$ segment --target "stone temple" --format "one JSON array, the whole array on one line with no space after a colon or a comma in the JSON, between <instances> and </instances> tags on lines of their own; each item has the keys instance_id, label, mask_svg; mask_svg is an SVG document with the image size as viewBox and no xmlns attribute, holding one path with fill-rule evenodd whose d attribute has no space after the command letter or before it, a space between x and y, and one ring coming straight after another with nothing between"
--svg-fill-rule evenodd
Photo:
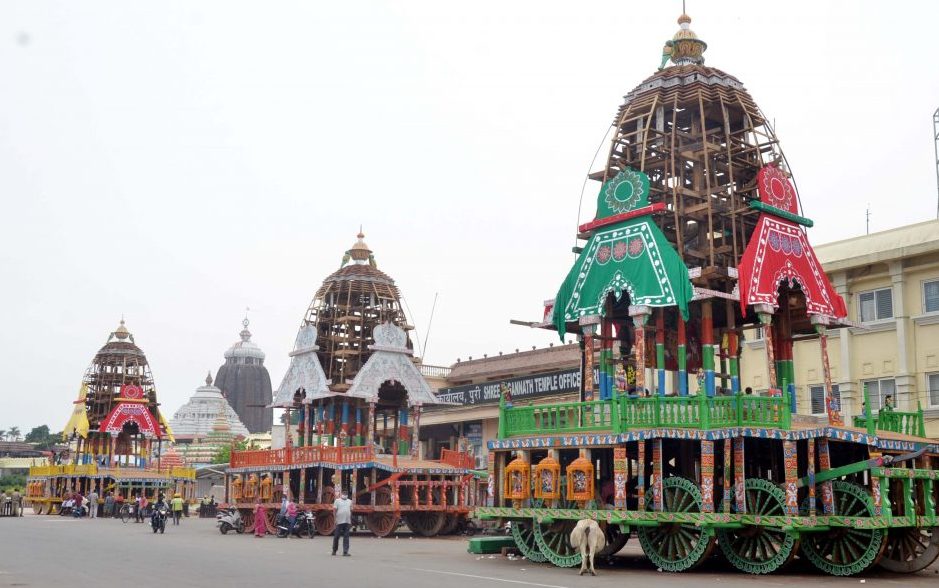
<instances>
[{"instance_id":1,"label":"stone temple","mask_svg":"<svg viewBox=\"0 0 939 588\"><path fill-rule=\"evenodd\" d=\"M171 426L178 442L189 442L207 437L219 419L223 420L231 432L236 436L245 437L250 433L235 411L223 395L222 391L217 387L212 385L211 373L206 377L205 385L199 387L189 401L177 410L171 422Z\"/></svg>"},{"instance_id":2,"label":"stone temple","mask_svg":"<svg viewBox=\"0 0 939 588\"><path fill-rule=\"evenodd\" d=\"M269 374L264 364L265 354L251 339L251 333L248 329L249 322L246 317L243 322L243 329L240 333L240 340L233 344L224 354L225 362L218 370L214 383L222 392L250 433L261 433L270 431L273 423L273 410L268 407L272 401L272 388Z\"/></svg>"}]
</instances>

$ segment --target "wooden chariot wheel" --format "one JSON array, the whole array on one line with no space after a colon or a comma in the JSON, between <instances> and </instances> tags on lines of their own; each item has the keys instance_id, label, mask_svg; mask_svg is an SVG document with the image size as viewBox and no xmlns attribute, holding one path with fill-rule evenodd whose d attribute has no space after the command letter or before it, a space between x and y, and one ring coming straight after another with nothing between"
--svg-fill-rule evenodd
<instances>
[{"instance_id":1,"label":"wooden chariot wheel","mask_svg":"<svg viewBox=\"0 0 939 588\"><path fill-rule=\"evenodd\" d=\"M802 553L821 571L838 576L856 575L863 572L879 561L887 541L887 533L884 529L868 528L858 528L852 525L853 520L859 517L870 518L875 516L874 502L867 490L853 483L836 479L832 484L835 519L840 519L843 526L832 526L830 530L804 535L801 544Z\"/></svg>"},{"instance_id":2,"label":"wooden chariot wheel","mask_svg":"<svg viewBox=\"0 0 939 588\"><path fill-rule=\"evenodd\" d=\"M35 515L40 515L44 514L44 510L45 504L39 501L31 501L31 507Z\"/></svg>"},{"instance_id":3,"label":"wooden chariot wheel","mask_svg":"<svg viewBox=\"0 0 939 588\"><path fill-rule=\"evenodd\" d=\"M578 521L567 519L561 519L547 522L532 521L531 528L537 549L543 559L533 559L533 561L548 561L559 567L573 567L581 564L582 558L580 551L570 544L570 534ZM561 498L557 503L557 509L577 509L581 507L576 502ZM513 534L516 523L512 522ZM562 483L562 495L565 487Z\"/></svg>"},{"instance_id":4,"label":"wooden chariot wheel","mask_svg":"<svg viewBox=\"0 0 939 588\"><path fill-rule=\"evenodd\" d=\"M267 530L269 534L277 535L278 532L277 523L279 516L279 509L266 509L265 513Z\"/></svg>"},{"instance_id":5,"label":"wooden chariot wheel","mask_svg":"<svg viewBox=\"0 0 939 588\"><path fill-rule=\"evenodd\" d=\"M537 563L541 563L548 560L541 552L536 542L533 529L534 525L533 521L521 521L513 520L511 523L511 532L517 548L521 554L531 561Z\"/></svg>"},{"instance_id":6,"label":"wooden chariot wheel","mask_svg":"<svg viewBox=\"0 0 939 588\"><path fill-rule=\"evenodd\" d=\"M709 556L714 546L714 535L711 529L698 526L689 522L668 522L676 514L701 513L702 498L699 489L692 481L679 477L669 477L662 480L663 506L664 510L659 519L660 525L639 528L638 535L644 553L655 565L665 571L679 572L689 570L697 566ZM647 511L653 510L654 504L653 492L650 488L645 497Z\"/></svg>"},{"instance_id":7,"label":"wooden chariot wheel","mask_svg":"<svg viewBox=\"0 0 939 588\"><path fill-rule=\"evenodd\" d=\"M254 528L254 514L252 509L239 509L243 522L245 529L253 532Z\"/></svg>"},{"instance_id":8,"label":"wooden chariot wheel","mask_svg":"<svg viewBox=\"0 0 939 588\"><path fill-rule=\"evenodd\" d=\"M322 510L315 513L314 523L316 530L320 535L327 536L332 535L336 527L335 514L332 510ZM335 501L335 490L333 486L323 486L322 497L322 503L330 505Z\"/></svg>"},{"instance_id":9,"label":"wooden chariot wheel","mask_svg":"<svg viewBox=\"0 0 939 588\"><path fill-rule=\"evenodd\" d=\"M322 494L322 503L331 505L335 501L336 497L335 488L331 486L324 486Z\"/></svg>"},{"instance_id":10,"label":"wooden chariot wheel","mask_svg":"<svg viewBox=\"0 0 939 588\"><path fill-rule=\"evenodd\" d=\"M878 565L882 568L895 573L913 573L923 570L934 562L939 556L939 527L902 527L889 529L887 533L887 541L882 558Z\"/></svg>"},{"instance_id":11,"label":"wooden chariot wheel","mask_svg":"<svg viewBox=\"0 0 939 588\"><path fill-rule=\"evenodd\" d=\"M791 561L796 554L799 543L795 536L778 528L754 524L745 524L744 528L732 529L716 529L717 541L725 557L733 566L742 571L753 574L767 574L778 570ZM747 513L755 521L765 516L786 516L785 492L769 480L750 478L745 481L745 490Z\"/></svg>"},{"instance_id":12,"label":"wooden chariot wheel","mask_svg":"<svg viewBox=\"0 0 939 588\"><path fill-rule=\"evenodd\" d=\"M626 544L630 536L630 532L624 532L619 524L600 524L603 526L606 540L606 547L596 555L603 557L609 557L614 555L620 551Z\"/></svg>"},{"instance_id":13,"label":"wooden chariot wheel","mask_svg":"<svg viewBox=\"0 0 939 588\"><path fill-rule=\"evenodd\" d=\"M447 513L444 525L438 533L438 535L449 535L453 534L459 525L460 521L461 515L454 513Z\"/></svg>"},{"instance_id":14,"label":"wooden chariot wheel","mask_svg":"<svg viewBox=\"0 0 939 588\"><path fill-rule=\"evenodd\" d=\"M443 527L446 522L446 513L441 511L417 511L404 514L405 521L409 529L415 534L426 537L431 537L437 535Z\"/></svg>"},{"instance_id":15,"label":"wooden chariot wheel","mask_svg":"<svg viewBox=\"0 0 939 588\"><path fill-rule=\"evenodd\" d=\"M369 512L365 517L366 526L376 537L385 537L392 533L398 526L398 517L394 512L384 511ZM378 488L375 492L375 506L387 506L392 504L392 488L386 485Z\"/></svg>"}]
</instances>

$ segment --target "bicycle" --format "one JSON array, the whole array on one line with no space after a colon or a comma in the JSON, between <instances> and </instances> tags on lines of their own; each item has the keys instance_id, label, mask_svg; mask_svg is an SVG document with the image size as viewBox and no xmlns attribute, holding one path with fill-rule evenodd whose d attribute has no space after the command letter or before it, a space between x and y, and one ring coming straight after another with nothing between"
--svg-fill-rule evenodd
<instances>
[{"instance_id":1,"label":"bicycle","mask_svg":"<svg viewBox=\"0 0 939 588\"><path fill-rule=\"evenodd\" d=\"M118 516L123 523L127 523L134 515L132 505L125 504L120 508Z\"/></svg>"}]
</instances>

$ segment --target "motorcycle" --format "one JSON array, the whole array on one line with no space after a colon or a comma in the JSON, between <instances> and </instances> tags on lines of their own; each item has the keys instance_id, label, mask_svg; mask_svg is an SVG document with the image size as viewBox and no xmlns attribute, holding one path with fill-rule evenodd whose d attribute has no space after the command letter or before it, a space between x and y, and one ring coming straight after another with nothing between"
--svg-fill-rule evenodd
<instances>
[{"instance_id":1,"label":"motorcycle","mask_svg":"<svg viewBox=\"0 0 939 588\"><path fill-rule=\"evenodd\" d=\"M224 535L230 530L234 530L239 534L244 533L244 524L239 509L232 507L221 511L216 514L217 524L221 533Z\"/></svg>"},{"instance_id":2,"label":"motorcycle","mask_svg":"<svg viewBox=\"0 0 939 588\"><path fill-rule=\"evenodd\" d=\"M297 514L297 518L293 530L293 534L299 538L305 533L312 539L316 536L315 523L315 516L312 512L306 511L302 511ZM289 526L289 521L285 515L279 515L277 522L277 537L282 538L287 538Z\"/></svg>"},{"instance_id":3,"label":"motorcycle","mask_svg":"<svg viewBox=\"0 0 939 588\"><path fill-rule=\"evenodd\" d=\"M151 524L154 534L159 531L161 534L165 533L166 522L168 515L168 510L164 505L157 508L154 508L151 517Z\"/></svg>"}]
</instances>

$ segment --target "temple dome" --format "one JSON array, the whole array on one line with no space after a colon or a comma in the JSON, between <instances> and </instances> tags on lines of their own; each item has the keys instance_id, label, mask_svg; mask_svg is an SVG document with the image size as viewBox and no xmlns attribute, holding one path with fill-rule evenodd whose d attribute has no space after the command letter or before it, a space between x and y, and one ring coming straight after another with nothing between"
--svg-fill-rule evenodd
<instances>
[{"instance_id":1,"label":"temple dome","mask_svg":"<svg viewBox=\"0 0 939 588\"><path fill-rule=\"evenodd\" d=\"M206 380L206 384L197 388L190 400L177 410L171 421L171 426L177 439L192 439L203 438L207 436L218 427L227 427L226 431L239 436L246 436L250 433L234 409L228 402L219 388L213 385L210 376Z\"/></svg>"},{"instance_id":2,"label":"temple dome","mask_svg":"<svg viewBox=\"0 0 939 588\"><path fill-rule=\"evenodd\" d=\"M231 358L242 359L252 359L257 360L262 363L265 358L265 354L256 344L251 341L251 333L248 328L249 321L246 317L243 321L243 329L239 334L241 339L234 343L224 354L226 360ZM246 363L254 363L252 362L243 362Z\"/></svg>"},{"instance_id":3,"label":"temple dome","mask_svg":"<svg viewBox=\"0 0 939 588\"><path fill-rule=\"evenodd\" d=\"M269 374L264 364L265 354L251 339L248 317L242 321L243 328L240 333L240 340L236 342L224 353L225 361L216 372L215 385L222 390L229 403L251 433L261 433L270 431L273 423L273 410L265 407L272 402L272 388Z\"/></svg>"}]
</instances>

